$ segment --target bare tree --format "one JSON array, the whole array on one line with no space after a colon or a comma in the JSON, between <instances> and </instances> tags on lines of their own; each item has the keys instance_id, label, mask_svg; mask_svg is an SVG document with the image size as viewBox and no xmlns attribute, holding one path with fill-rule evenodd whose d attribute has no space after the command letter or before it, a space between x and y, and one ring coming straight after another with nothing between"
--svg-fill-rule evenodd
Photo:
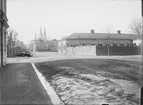
<instances>
[{"instance_id":1,"label":"bare tree","mask_svg":"<svg viewBox=\"0 0 143 105\"><path fill-rule=\"evenodd\" d=\"M109 46L110 42L109 43L110 38L110 34L113 33L114 29L115 28L109 27L105 29L105 31L107 34L107 46L108 56L110 56L110 50Z\"/></svg>"},{"instance_id":2,"label":"bare tree","mask_svg":"<svg viewBox=\"0 0 143 105\"><path fill-rule=\"evenodd\" d=\"M140 35L140 37L142 41L143 33L143 20L141 19L135 19L137 20L132 20L131 24L129 26L130 30L131 28L132 33L139 35ZM143 47L142 49L143 45L143 42L141 41L141 54L143 54Z\"/></svg>"},{"instance_id":3,"label":"bare tree","mask_svg":"<svg viewBox=\"0 0 143 105\"><path fill-rule=\"evenodd\" d=\"M131 28L132 33L140 35L143 35L143 20L141 19L136 20L138 19L134 20L132 20L131 24L129 26L130 30Z\"/></svg>"},{"instance_id":4,"label":"bare tree","mask_svg":"<svg viewBox=\"0 0 143 105\"><path fill-rule=\"evenodd\" d=\"M105 29L105 32L108 33L112 33L116 30L112 27L109 27Z\"/></svg>"},{"instance_id":5,"label":"bare tree","mask_svg":"<svg viewBox=\"0 0 143 105\"><path fill-rule=\"evenodd\" d=\"M9 28L7 31L8 39L7 46L7 50L8 56L11 55L15 54L14 53L14 47L17 40L18 33L12 29Z\"/></svg>"}]
</instances>

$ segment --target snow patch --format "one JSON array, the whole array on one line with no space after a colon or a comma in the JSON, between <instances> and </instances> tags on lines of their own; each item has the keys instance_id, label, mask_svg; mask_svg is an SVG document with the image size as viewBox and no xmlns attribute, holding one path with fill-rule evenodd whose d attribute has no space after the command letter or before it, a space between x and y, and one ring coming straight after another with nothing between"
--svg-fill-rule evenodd
<instances>
[{"instance_id":1,"label":"snow patch","mask_svg":"<svg viewBox=\"0 0 143 105\"><path fill-rule=\"evenodd\" d=\"M68 69L67 71L70 73L74 73L76 76L67 75L59 74L55 76L53 76L51 82L50 82L52 86L55 90L59 96L62 101L67 105L100 105L104 104L117 105L136 105L138 104L138 100L136 95L135 93L130 91L128 92L127 93L128 87L128 86L133 86L135 90L138 90L138 87L135 87L133 83L133 85L131 85L131 83L127 81L122 82L122 80L120 81L109 79L111 78L104 77L99 74L82 74L78 73L74 72L73 67L72 69L67 67L62 67L59 69ZM73 70L71 71L69 71L69 70Z\"/></svg>"}]
</instances>

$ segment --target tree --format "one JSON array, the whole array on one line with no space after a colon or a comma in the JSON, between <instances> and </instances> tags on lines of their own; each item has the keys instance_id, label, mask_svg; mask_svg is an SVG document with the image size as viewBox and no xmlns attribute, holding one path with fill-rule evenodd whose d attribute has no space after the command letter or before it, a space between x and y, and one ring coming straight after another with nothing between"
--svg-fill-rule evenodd
<instances>
[{"instance_id":1,"label":"tree","mask_svg":"<svg viewBox=\"0 0 143 105\"><path fill-rule=\"evenodd\" d=\"M14 47L16 43L18 34L17 32L10 28L7 30L8 43L7 41L7 52L8 56L14 55Z\"/></svg>"},{"instance_id":2,"label":"tree","mask_svg":"<svg viewBox=\"0 0 143 105\"><path fill-rule=\"evenodd\" d=\"M105 29L105 31L107 34L107 52L109 57L110 53L110 49L109 47L110 41L109 43L110 38L110 34L113 33L114 29L115 28L109 27Z\"/></svg>"},{"instance_id":3,"label":"tree","mask_svg":"<svg viewBox=\"0 0 143 105\"><path fill-rule=\"evenodd\" d=\"M137 20L132 20L131 25L130 23L129 27L132 32L133 33L139 35L140 35L141 41L141 54L143 54L143 47L142 49L143 44L142 40L143 34L143 19L135 19Z\"/></svg>"},{"instance_id":4,"label":"tree","mask_svg":"<svg viewBox=\"0 0 143 105\"><path fill-rule=\"evenodd\" d=\"M141 19L135 19L137 20L132 20L131 25L130 23L129 27L132 32L132 33L140 35L143 35L143 20Z\"/></svg>"},{"instance_id":5,"label":"tree","mask_svg":"<svg viewBox=\"0 0 143 105\"><path fill-rule=\"evenodd\" d=\"M105 28L105 32L108 33L112 33L116 30L112 27L107 27L109 28Z\"/></svg>"}]
</instances>

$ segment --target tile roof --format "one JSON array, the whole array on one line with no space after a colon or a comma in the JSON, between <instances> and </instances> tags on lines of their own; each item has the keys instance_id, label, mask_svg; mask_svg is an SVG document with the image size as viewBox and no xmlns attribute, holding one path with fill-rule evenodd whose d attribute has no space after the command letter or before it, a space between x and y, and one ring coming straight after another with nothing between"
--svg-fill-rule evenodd
<instances>
[{"instance_id":1,"label":"tile roof","mask_svg":"<svg viewBox=\"0 0 143 105\"><path fill-rule=\"evenodd\" d=\"M109 39L107 38L114 39L133 39L133 40L137 39L141 39L141 36L134 34L124 34L120 33L122 34L112 33L75 33L70 35L65 39L69 40L67 39Z\"/></svg>"}]
</instances>

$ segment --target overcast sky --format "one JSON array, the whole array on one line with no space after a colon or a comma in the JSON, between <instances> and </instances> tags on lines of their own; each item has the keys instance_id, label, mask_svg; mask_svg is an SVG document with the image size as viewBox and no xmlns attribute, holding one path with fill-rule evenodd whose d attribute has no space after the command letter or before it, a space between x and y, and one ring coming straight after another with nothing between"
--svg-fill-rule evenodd
<instances>
[{"instance_id":1,"label":"overcast sky","mask_svg":"<svg viewBox=\"0 0 143 105\"><path fill-rule=\"evenodd\" d=\"M114 33L118 29L120 29L122 33L129 33L129 25L133 19L141 18L141 0L7 0L7 14L9 21L9 23L10 27L17 31L19 35L20 40L22 35L22 40L26 43L27 43L35 37L35 33L39 34L40 30L40 26L42 27L46 26L47 35L51 37L49 38L54 38L59 39L63 36L67 36L73 33L77 32L82 33L86 32L86 33L90 32L91 29L94 29L96 33L102 32L106 32L107 28L110 28Z\"/></svg>"}]
</instances>

